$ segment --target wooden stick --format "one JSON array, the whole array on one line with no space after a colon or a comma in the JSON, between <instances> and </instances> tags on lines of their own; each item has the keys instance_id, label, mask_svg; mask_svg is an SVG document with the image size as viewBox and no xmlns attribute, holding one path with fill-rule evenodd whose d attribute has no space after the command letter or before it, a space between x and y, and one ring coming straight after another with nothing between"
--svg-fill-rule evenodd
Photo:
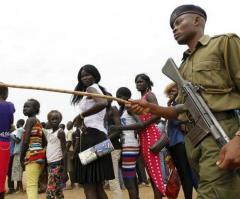
<instances>
[{"instance_id":1,"label":"wooden stick","mask_svg":"<svg viewBox=\"0 0 240 199\"><path fill-rule=\"evenodd\" d=\"M33 86L19 85L3 83L0 83L0 88L1 86L8 87L16 88L27 89L38 90L54 92L62 93L75 94L73 95L87 96L92 97L103 98L109 100L114 100L121 103L130 103L126 100L124 100L119 98L106 95L99 94L86 92L75 91L60 89L53 88L39 87Z\"/></svg>"}]
</instances>

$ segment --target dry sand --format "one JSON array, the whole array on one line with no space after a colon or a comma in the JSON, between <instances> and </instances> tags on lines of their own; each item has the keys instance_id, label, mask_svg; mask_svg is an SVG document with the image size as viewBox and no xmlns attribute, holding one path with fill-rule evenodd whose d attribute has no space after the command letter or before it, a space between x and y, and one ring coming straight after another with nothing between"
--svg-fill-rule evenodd
<instances>
[{"instance_id":1,"label":"dry sand","mask_svg":"<svg viewBox=\"0 0 240 199\"><path fill-rule=\"evenodd\" d=\"M78 199L82 199L86 198L84 196L83 189L77 187L72 190L64 190L64 194L66 199L75 199L80 198ZM151 187L140 187L140 198L143 199L153 199L153 193ZM12 193L14 194L6 195L6 199L25 199L27 198L26 193ZM124 199L128 199L128 194L126 190L124 190L123 193L123 197ZM46 197L47 196L43 193L42 195L41 193L39 199L45 199ZM178 199L184 199L182 191L181 190ZM112 193L108 190L106 190L107 193L109 197L109 199L112 199L111 194Z\"/></svg>"},{"instance_id":2,"label":"dry sand","mask_svg":"<svg viewBox=\"0 0 240 199\"><path fill-rule=\"evenodd\" d=\"M74 189L70 190L64 190L64 193L65 199L85 199L84 193L83 192L83 188L76 186ZM139 187L140 195L140 199L153 199L153 194L152 189L151 187L141 186ZM24 193L20 193L6 194L6 199L27 199L27 197L26 192ZM123 199L129 199L127 190L123 190ZM45 193L43 193L39 195L39 199L45 199L46 197ZM183 193L181 189L178 199L184 199ZM106 189L107 194L109 197L109 199L112 199L110 190ZM25 189L25 181L26 183L25 175L25 171L23 174L23 183ZM69 184L66 185L69 187ZM194 196L196 195L194 192ZM69 180L68 182L69 183ZM7 183L6 184L7 186Z\"/></svg>"}]
</instances>

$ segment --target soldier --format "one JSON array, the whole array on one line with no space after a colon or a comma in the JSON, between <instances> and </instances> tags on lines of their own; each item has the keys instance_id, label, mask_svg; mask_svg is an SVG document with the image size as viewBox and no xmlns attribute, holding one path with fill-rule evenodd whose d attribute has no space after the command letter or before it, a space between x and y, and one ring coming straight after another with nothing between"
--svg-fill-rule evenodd
<instances>
[{"instance_id":1,"label":"soldier","mask_svg":"<svg viewBox=\"0 0 240 199\"><path fill-rule=\"evenodd\" d=\"M230 168L239 167L240 151L240 137L238 133L239 127L238 119L234 113L236 109L240 109L240 40L238 36L234 34L224 34L212 37L208 36L204 34L205 23L207 19L207 13L201 8L194 5L183 5L176 8L171 15L170 20L170 25L173 31L175 40L181 45L186 45L190 48L183 53L183 61L179 69L183 78L203 88L201 95L226 133L231 139L232 145L228 144L223 147L221 151L221 157L218 162L220 150L213 137L209 135L198 145L194 148L190 142L187 135L185 137L186 148L188 157L192 167L198 173L199 186L197 190L198 195L197 198L206 199L227 198L232 199L239 198L240 190L240 176L238 171L234 170L224 170L221 168ZM156 115L170 119L177 118L182 120L189 118L189 113L185 112L184 114L180 113L173 107L163 107L148 103L141 100L136 100L128 104L130 110L136 113L141 113L145 111L149 111ZM184 97L180 91L177 98L177 103L184 103Z\"/></svg>"}]
</instances>

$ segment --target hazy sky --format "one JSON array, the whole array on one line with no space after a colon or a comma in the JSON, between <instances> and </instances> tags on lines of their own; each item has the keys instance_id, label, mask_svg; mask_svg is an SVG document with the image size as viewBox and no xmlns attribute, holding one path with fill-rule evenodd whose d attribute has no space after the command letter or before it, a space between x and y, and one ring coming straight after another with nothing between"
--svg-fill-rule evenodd
<instances>
[{"instance_id":1,"label":"hazy sky","mask_svg":"<svg viewBox=\"0 0 240 199\"><path fill-rule=\"evenodd\" d=\"M64 1L56 0L38 1L30 0L12 1L0 1L0 81L11 84L18 84L48 87L73 90L77 82L77 74L81 65L92 64L98 68L102 76L100 84L115 95L116 89L122 86L127 86L132 90L133 98L139 98L139 93L135 90L134 78L139 73L145 73L149 75L154 83L153 90L157 96L160 104L166 104L166 97L162 94L165 86L170 80L161 73L161 69L168 57L173 57L176 63L180 63L183 51L187 46L178 46L173 37L169 24L169 16L175 7L182 4L197 4L206 10L208 16L205 34L212 35L231 32L240 33L240 27L239 23L240 15L238 1L231 0L225 1L193 0L195 1L171 0L167 1L153 0L90 0ZM70 105L71 95L46 92L42 91L34 91L10 88L10 92L8 100L13 102L16 108L15 119L25 118L22 113L22 108L25 101L30 98L35 98L41 102L41 112L39 117L42 121L46 121L46 115L51 109L56 109L62 112L64 121L72 120L78 112L78 108Z\"/></svg>"}]
</instances>

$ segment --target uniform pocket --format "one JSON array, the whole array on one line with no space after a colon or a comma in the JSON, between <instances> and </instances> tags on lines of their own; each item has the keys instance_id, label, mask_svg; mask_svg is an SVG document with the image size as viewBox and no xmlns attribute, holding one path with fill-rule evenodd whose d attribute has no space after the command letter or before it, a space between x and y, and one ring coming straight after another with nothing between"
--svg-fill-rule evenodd
<instances>
[{"instance_id":1,"label":"uniform pocket","mask_svg":"<svg viewBox=\"0 0 240 199\"><path fill-rule=\"evenodd\" d=\"M227 93L231 91L230 81L228 77L227 72L224 66L221 62L210 60L212 61L206 61L200 62L193 67L193 82L197 84L202 86L207 89L206 92L211 93Z\"/></svg>"},{"instance_id":2,"label":"uniform pocket","mask_svg":"<svg viewBox=\"0 0 240 199\"><path fill-rule=\"evenodd\" d=\"M221 188L215 187L214 186L213 191L216 196L215 198L218 199L236 199L240 198L240 191L234 190L230 189L232 190L228 190Z\"/></svg>"}]
</instances>

